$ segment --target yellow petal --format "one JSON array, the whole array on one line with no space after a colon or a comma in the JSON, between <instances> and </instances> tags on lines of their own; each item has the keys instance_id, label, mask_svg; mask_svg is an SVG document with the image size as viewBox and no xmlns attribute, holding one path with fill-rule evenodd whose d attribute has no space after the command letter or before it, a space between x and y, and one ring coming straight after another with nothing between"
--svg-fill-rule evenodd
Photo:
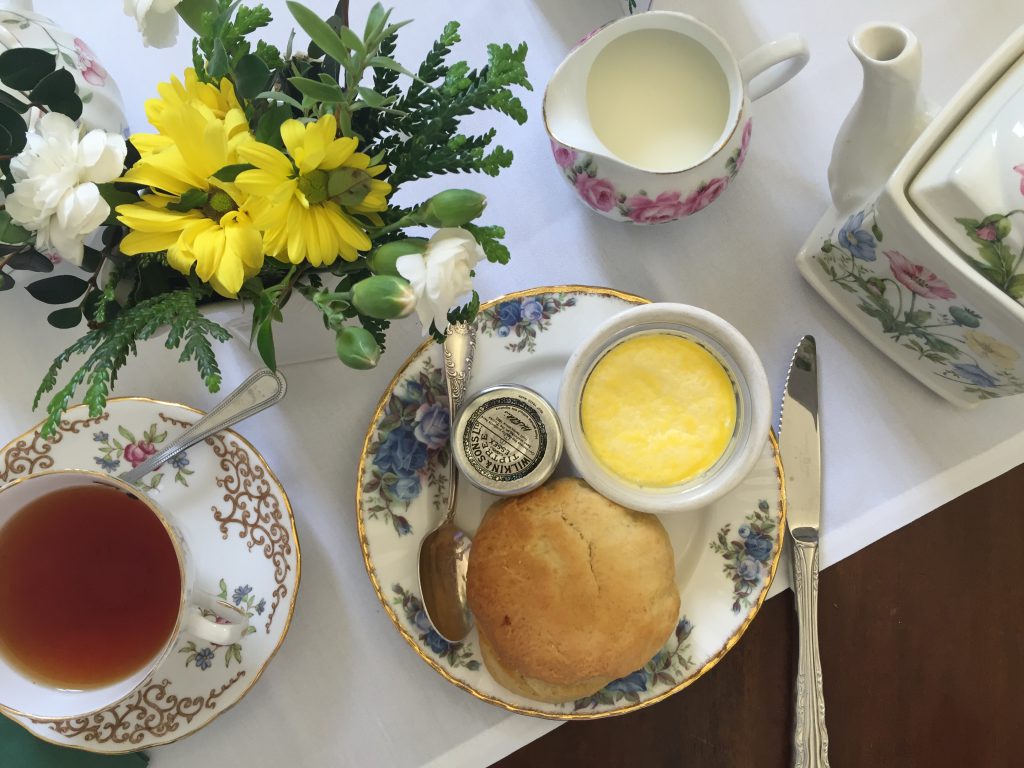
<instances>
[{"instance_id":1,"label":"yellow petal","mask_svg":"<svg viewBox=\"0 0 1024 768\"><path fill-rule=\"evenodd\" d=\"M293 195L298 183L292 179L287 179L273 172L257 168L240 173L235 180L235 185L245 193L265 198L272 201L278 201L287 199Z\"/></svg>"},{"instance_id":2,"label":"yellow petal","mask_svg":"<svg viewBox=\"0 0 1024 768\"><path fill-rule=\"evenodd\" d=\"M182 212L171 211L155 208L143 203L122 205L117 207L118 219L132 230L138 230L148 232L178 232L185 228L191 219L201 218L202 214L196 211Z\"/></svg>"},{"instance_id":3,"label":"yellow petal","mask_svg":"<svg viewBox=\"0 0 1024 768\"><path fill-rule=\"evenodd\" d=\"M282 178L286 178L294 175L294 168L290 160L281 152L275 148L258 141L252 141L240 145L237 149L238 155L243 162L251 163L261 169L274 173Z\"/></svg>"},{"instance_id":4,"label":"yellow petal","mask_svg":"<svg viewBox=\"0 0 1024 768\"><path fill-rule=\"evenodd\" d=\"M289 217L287 231L287 251L288 259L294 264L300 263L307 258L305 234L304 229L306 209L294 204L289 209ZM322 262L318 259L313 259L310 254L309 262L314 266L320 266Z\"/></svg>"},{"instance_id":5,"label":"yellow petal","mask_svg":"<svg viewBox=\"0 0 1024 768\"><path fill-rule=\"evenodd\" d=\"M345 137L331 141L320 167L326 170L332 170L344 164L353 154L358 144L357 140L352 137Z\"/></svg>"},{"instance_id":6,"label":"yellow petal","mask_svg":"<svg viewBox=\"0 0 1024 768\"><path fill-rule=\"evenodd\" d=\"M130 256L137 255L141 253L153 253L165 250L173 245L178 239L181 231L165 232L153 232L131 231L120 241L119 250L124 254Z\"/></svg>"},{"instance_id":7,"label":"yellow petal","mask_svg":"<svg viewBox=\"0 0 1024 768\"><path fill-rule=\"evenodd\" d=\"M303 145L305 136L305 127L298 119L290 119L284 121L281 125L280 130L280 134L286 149L289 154L294 158Z\"/></svg>"}]
</instances>

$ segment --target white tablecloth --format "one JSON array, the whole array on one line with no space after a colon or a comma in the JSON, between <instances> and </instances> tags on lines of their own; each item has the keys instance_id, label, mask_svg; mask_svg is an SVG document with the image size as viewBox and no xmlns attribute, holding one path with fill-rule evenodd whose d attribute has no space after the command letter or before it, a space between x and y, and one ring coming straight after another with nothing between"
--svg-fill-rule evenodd
<instances>
[{"instance_id":1,"label":"white tablecloth","mask_svg":"<svg viewBox=\"0 0 1024 768\"><path fill-rule=\"evenodd\" d=\"M506 225L514 259L508 267L485 266L477 282L484 298L540 284L597 283L659 299L694 303L725 316L746 334L763 357L774 390L780 393L791 350L802 333L815 333L822 362L826 482L823 561L830 564L1024 460L1024 409L1020 398L987 404L974 412L958 411L934 396L883 357L827 307L798 277L792 258L827 203L825 172L834 135L859 89L860 69L845 45L850 30L869 19L893 19L918 32L924 51L926 93L942 104L1014 27L1024 23L1024 5L1017 1L860 0L856 2L664 0L655 7L685 9L718 27L740 56L768 39L796 30L810 41L811 63L795 81L756 104L756 126L747 165L723 200L686 222L644 229L608 222L578 205L551 161L539 108L544 84L573 41L620 12L617 0L499 0L470 2L397 0L396 18L417 18L404 32L398 58L413 64L449 17L464 22L462 51L479 65L487 41L529 41L529 68L536 90L526 98L532 118L524 128L499 120L499 141L515 151L515 164L499 178L458 179L490 195L488 219ZM389 350L378 370L361 374L328 360L288 368L289 396L282 405L240 426L282 477L294 504L303 554L303 580L289 638L261 681L246 699L199 735L153 752L153 768L225 765L266 766L484 766L554 727L550 722L510 715L461 693L421 662L396 633L369 586L359 549L353 510L355 470L367 420L395 368L419 341L419 330L411 320L392 333ZM143 100L153 94L155 84L191 61L185 32L174 50L146 50L118 1L37 0L36 6L88 41L122 88L132 129L144 129ZM0 435L16 435L40 418L28 408L45 365L72 337L45 327L43 309L18 289L0 297L0 322L5 338L1 375ZM177 370L175 357L154 343L145 346L118 386L117 394L141 394L207 407L214 402L192 370ZM258 364L249 350L231 345L220 352L229 389ZM283 0L266 0L278 17L272 29L282 44L290 24ZM370 2L354 2L354 21L361 22ZM326 14L334 0L307 0Z\"/></svg>"}]
</instances>

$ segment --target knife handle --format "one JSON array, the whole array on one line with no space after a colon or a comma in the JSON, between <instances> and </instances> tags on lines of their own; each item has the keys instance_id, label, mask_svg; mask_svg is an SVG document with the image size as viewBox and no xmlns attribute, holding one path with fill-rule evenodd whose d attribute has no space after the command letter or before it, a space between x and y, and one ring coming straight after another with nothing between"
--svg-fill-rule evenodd
<instances>
[{"instance_id":1,"label":"knife handle","mask_svg":"<svg viewBox=\"0 0 1024 768\"><path fill-rule=\"evenodd\" d=\"M818 639L818 541L803 541L793 538L793 565L799 642L793 741L793 768L828 768L828 738L825 720L825 708Z\"/></svg>"}]
</instances>

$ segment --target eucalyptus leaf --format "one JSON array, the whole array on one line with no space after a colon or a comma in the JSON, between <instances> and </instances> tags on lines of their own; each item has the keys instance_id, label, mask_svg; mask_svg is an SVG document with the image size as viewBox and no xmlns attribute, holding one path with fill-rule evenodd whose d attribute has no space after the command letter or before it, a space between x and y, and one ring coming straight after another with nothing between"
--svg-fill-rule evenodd
<instances>
[{"instance_id":1,"label":"eucalyptus leaf","mask_svg":"<svg viewBox=\"0 0 1024 768\"><path fill-rule=\"evenodd\" d=\"M32 102L46 105L53 111L59 112L76 121L81 116L83 104L77 93L76 84L73 75L68 70L59 69L44 77L32 90L29 97Z\"/></svg>"},{"instance_id":2,"label":"eucalyptus leaf","mask_svg":"<svg viewBox=\"0 0 1024 768\"><path fill-rule=\"evenodd\" d=\"M65 304L81 296L88 287L87 281L79 277L71 275L58 275L32 282L26 286L26 290L36 299L48 304Z\"/></svg>"},{"instance_id":3,"label":"eucalyptus leaf","mask_svg":"<svg viewBox=\"0 0 1024 768\"><path fill-rule=\"evenodd\" d=\"M240 59L236 65L234 78L236 91L239 95L245 98L251 98L261 92L266 85L271 75L269 67L260 57L254 54L247 54Z\"/></svg>"},{"instance_id":4,"label":"eucalyptus leaf","mask_svg":"<svg viewBox=\"0 0 1024 768\"><path fill-rule=\"evenodd\" d=\"M53 263L44 255L33 249L29 249L12 255L7 262L7 266L11 269L41 273L48 273L53 271L54 267Z\"/></svg>"},{"instance_id":5,"label":"eucalyptus leaf","mask_svg":"<svg viewBox=\"0 0 1024 768\"><path fill-rule=\"evenodd\" d=\"M35 48L11 48L0 54L0 80L5 85L14 90L25 91L31 90L45 77L56 70L56 57L52 54Z\"/></svg>"},{"instance_id":6,"label":"eucalyptus leaf","mask_svg":"<svg viewBox=\"0 0 1024 768\"><path fill-rule=\"evenodd\" d=\"M318 101L330 103L343 103L346 99L346 95L340 86L334 86L320 82L301 77L293 77L288 79L292 85L304 95Z\"/></svg>"},{"instance_id":7,"label":"eucalyptus leaf","mask_svg":"<svg viewBox=\"0 0 1024 768\"><path fill-rule=\"evenodd\" d=\"M76 327L82 321L82 312L80 308L76 306L62 308L48 314L47 321L51 326L61 329L68 329Z\"/></svg>"},{"instance_id":8,"label":"eucalyptus leaf","mask_svg":"<svg viewBox=\"0 0 1024 768\"><path fill-rule=\"evenodd\" d=\"M300 3L293 0L288 0L287 5L296 21L299 25L325 54L345 66L351 59L351 54L335 31L313 11Z\"/></svg>"}]
</instances>

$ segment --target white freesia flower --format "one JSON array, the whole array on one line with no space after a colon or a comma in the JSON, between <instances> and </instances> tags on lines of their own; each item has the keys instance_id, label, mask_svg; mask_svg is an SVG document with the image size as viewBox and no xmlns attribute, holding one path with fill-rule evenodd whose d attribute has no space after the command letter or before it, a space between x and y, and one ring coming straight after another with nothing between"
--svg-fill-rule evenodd
<instances>
[{"instance_id":1,"label":"white freesia flower","mask_svg":"<svg viewBox=\"0 0 1024 768\"><path fill-rule=\"evenodd\" d=\"M124 13L135 19L139 30L143 37L145 47L167 48L173 45L176 41L178 33L178 15L175 10L181 0L124 0Z\"/></svg>"},{"instance_id":2,"label":"white freesia flower","mask_svg":"<svg viewBox=\"0 0 1024 768\"><path fill-rule=\"evenodd\" d=\"M110 213L109 205L102 199L97 184L114 180L122 172L126 151L125 141L121 136L97 129L82 135L80 128L66 116L58 113L47 113L40 118L26 135L26 148L10 161L15 190L6 199L6 210L17 224L36 232L36 249L55 250L64 258L76 264L82 264L83 252L82 240L100 226Z\"/></svg>"},{"instance_id":3,"label":"white freesia flower","mask_svg":"<svg viewBox=\"0 0 1024 768\"><path fill-rule=\"evenodd\" d=\"M438 331L443 333L448 327L447 314L458 298L472 291L472 280L471 271L486 255L471 233L461 228L441 228L429 240L424 253L403 255L396 260L396 269L402 277L409 281L416 296L415 309L426 333L432 320Z\"/></svg>"}]
</instances>

